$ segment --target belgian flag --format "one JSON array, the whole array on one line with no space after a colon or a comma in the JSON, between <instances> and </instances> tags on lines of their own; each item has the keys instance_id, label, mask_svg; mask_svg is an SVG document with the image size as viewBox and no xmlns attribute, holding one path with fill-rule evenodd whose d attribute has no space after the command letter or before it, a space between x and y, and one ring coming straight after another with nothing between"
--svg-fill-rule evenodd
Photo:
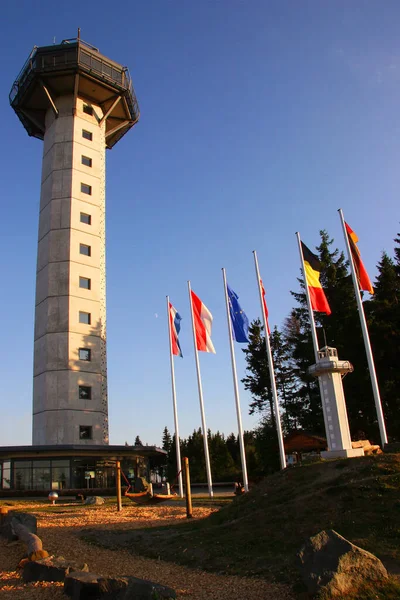
<instances>
[{"instance_id":1,"label":"belgian flag","mask_svg":"<svg viewBox=\"0 0 400 600\"><path fill-rule=\"evenodd\" d=\"M305 276L310 296L312 309L316 311L325 313L330 316L331 310L327 299L319 279L322 268L322 266L317 256L311 252L307 246L302 241L301 243L303 256Z\"/></svg>"},{"instance_id":2,"label":"belgian flag","mask_svg":"<svg viewBox=\"0 0 400 600\"><path fill-rule=\"evenodd\" d=\"M374 290L371 282L367 272L361 259L360 253L358 247L357 248L358 237L348 224L345 222L346 231L351 251L355 271L359 285L360 290L364 291L368 291L370 294L374 294Z\"/></svg>"}]
</instances>

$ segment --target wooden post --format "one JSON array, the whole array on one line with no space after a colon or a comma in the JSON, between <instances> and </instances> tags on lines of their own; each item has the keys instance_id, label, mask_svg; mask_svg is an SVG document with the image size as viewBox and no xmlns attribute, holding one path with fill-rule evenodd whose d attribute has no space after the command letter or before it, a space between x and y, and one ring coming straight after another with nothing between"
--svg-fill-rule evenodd
<instances>
[{"instance_id":1,"label":"wooden post","mask_svg":"<svg viewBox=\"0 0 400 600\"><path fill-rule=\"evenodd\" d=\"M118 459L116 462L116 483L117 503L117 511L121 511L122 509L121 485L121 467L120 462Z\"/></svg>"},{"instance_id":2,"label":"wooden post","mask_svg":"<svg viewBox=\"0 0 400 600\"><path fill-rule=\"evenodd\" d=\"M186 506L187 518L192 518L193 516L192 504L191 493L190 476L189 463L189 459L185 456L183 460L184 462L184 468L185 484Z\"/></svg>"}]
</instances>

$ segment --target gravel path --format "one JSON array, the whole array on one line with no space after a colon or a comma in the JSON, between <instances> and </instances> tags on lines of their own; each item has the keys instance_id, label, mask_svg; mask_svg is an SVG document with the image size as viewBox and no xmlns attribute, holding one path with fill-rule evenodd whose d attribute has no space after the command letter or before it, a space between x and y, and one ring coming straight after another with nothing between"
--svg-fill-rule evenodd
<instances>
[{"instance_id":1,"label":"gravel path","mask_svg":"<svg viewBox=\"0 0 400 600\"><path fill-rule=\"evenodd\" d=\"M162 524L170 524L185 519L185 509L180 506L168 506L140 507L132 504L124 507L122 512L118 513L114 507L78 507L76 511L70 512L70 505L65 506L66 512L54 512L63 510L62 504L53 509L49 507L43 512L34 512L38 508L43 509L43 504L33 503L28 505L24 503L22 510L36 514L38 521L38 534L42 539L44 548L51 554L87 563L92 572L110 576L129 575L151 580L170 586L176 590L178 599L202 600L206 599L229 600L236 597L252 600L293 600L295 597L288 586L272 584L262 580L209 573L157 560L135 556L124 550L113 551L91 546L79 538L79 534L86 529L100 528L105 529L127 529L158 526ZM16 567L24 552L23 546L18 542L8 544L0 538L0 600L66 599L61 584L23 584ZM196 508L194 514L195 518L204 518L216 509L209 508Z\"/></svg>"}]
</instances>

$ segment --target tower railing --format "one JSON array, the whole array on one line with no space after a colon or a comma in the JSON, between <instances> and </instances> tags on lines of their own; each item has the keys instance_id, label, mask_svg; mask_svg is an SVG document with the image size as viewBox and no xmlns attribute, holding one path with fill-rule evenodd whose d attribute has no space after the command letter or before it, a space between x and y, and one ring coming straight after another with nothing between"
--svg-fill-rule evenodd
<instances>
[{"instance_id":1,"label":"tower railing","mask_svg":"<svg viewBox=\"0 0 400 600\"><path fill-rule=\"evenodd\" d=\"M57 71L83 71L92 75L97 79L105 82L109 81L112 85L120 88L126 98L134 120L139 116L139 109L128 68L120 66L101 55L97 49L79 39L64 40L61 44L38 49L35 45L13 85L9 95L10 104L12 105L24 91L35 74L53 73Z\"/></svg>"}]
</instances>

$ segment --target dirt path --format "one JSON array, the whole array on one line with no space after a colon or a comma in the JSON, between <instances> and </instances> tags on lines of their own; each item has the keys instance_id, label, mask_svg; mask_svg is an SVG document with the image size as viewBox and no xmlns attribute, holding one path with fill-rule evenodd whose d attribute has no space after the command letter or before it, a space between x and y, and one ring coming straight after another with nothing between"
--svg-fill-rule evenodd
<instances>
[{"instance_id":1,"label":"dirt path","mask_svg":"<svg viewBox=\"0 0 400 600\"><path fill-rule=\"evenodd\" d=\"M176 590L178 599L206 600L204 599L230 600L234 597L265 600L293 600L294 596L287 586L271 584L261 580L209 573L157 560L135 556L124 550L113 551L91 546L79 538L79 534L86 529L100 528L105 529L128 529L157 526L174 523L185 518L185 509L179 506L161 506L143 508L133 505L126 506L121 513L117 513L114 507L78 507L71 512L71 507L66 505L65 512L54 512L63 510L63 506L49 507L43 511L43 504L33 503L28 505L24 503L22 510L36 514L38 521L38 534L43 541L44 548L53 554L88 564L90 571L105 575L132 575L167 585ZM23 547L18 543L7 545L5 541L0 540L0 600L8 600L65 599L62 584L23 584L19 574L15 569L23 553ZM214 509L206 508L196 508L195 518L207 517ZM42 512L35 512L39 507Z\"/></svg>"}]
</instances>

